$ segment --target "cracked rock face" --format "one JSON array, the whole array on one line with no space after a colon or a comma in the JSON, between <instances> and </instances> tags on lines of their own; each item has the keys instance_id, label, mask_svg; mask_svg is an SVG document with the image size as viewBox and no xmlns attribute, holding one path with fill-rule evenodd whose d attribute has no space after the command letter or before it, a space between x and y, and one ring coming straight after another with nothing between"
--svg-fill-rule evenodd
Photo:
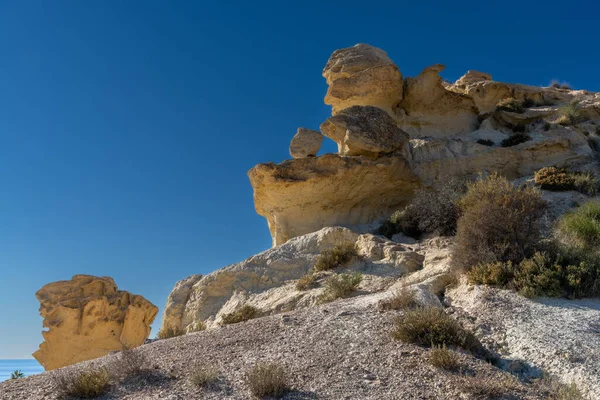
<instances>
[{"instance_id":1,"label":"cracked rock face","mask_svg":"<svg viewBox=\"0 0 600 400\"><path fill-rule=\"evenodd\" d=\"M47 371L103 356L113 351L140 346L150 335L150 327L158 311L157 307L141 296L118 290L113 278L84 275L76 275L71 280L54 282L46 285L35 294L40 304L40 315L44 318L43 327L49 329L42 332L45 341L40 346L33 356Z\"/></svg>"}]
</instances>

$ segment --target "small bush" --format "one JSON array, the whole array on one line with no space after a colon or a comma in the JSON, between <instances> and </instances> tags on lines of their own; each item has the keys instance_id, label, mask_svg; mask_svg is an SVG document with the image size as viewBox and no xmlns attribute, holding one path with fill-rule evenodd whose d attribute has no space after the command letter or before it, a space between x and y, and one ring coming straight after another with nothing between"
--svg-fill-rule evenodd
<instances>
[{"instance_id":1,"label":"small bush","mask_svg":"<svg viewBox=\"0 0 600 400\"><path fill-rule=\"evenodd\" d=\"M224 325L233 324L247 321L259 317L260 313L258 309L252 306L248 305L243 305L235 311L231 313L224 314L221 319L221 324Z\"/></svg>"},{"instance_id":2,"label":"small bush","mask_svg":"<svg viewBox=\"0 0 600 400\"><path fill-rule=\"evenodd\" d=\"M108 371L105 368L95 369L88 368L80 372L66 371L59 371L55 377L58 390L62 396L71 396L81 398L93 398L98 397L106 392L108 388L110 379Z\"/></svg>"},{"instance_id":3,"label":"small bush","mask_svg":"<svg viewBox=\"0 0 600 400\"><path fill-rule=\"evenodd\" d=\"M502 377L492 376L467 376L463 378L462 388L468 393L478 396L486 396L481 398L488 399L501 397L512 391L517 390L519 386L515 378L508 375L503 375Z\"/></svg>"},{"instance_id":4,"label":"small bush","mask_svg":"<svg viewBox=\"0 0 600 400\"><path fill-rule=\"evenodd\" d=\"M323 271L345 266L353 260L358 254L354 243L343 244L337 245L331 249L323 250L319 256L314 267L315 271Z\"/></svg>"},{"instance_id":5,"label":"small bush","mask_svg":"<svg viewBox=\"0 0 600 400\"><path fill-rule=\"evenodd\" d=\"M335 300L339 298L344 298L348 297L354 293L359 285L362 281L362 274L357 272L353 274L347 274L333 275L326 280L325 285L325 290L320 299L323 302L327 302Z\"/></svg>"},{"instance_id":6,"label":"small bush","mask_svg":"<svg viewBox=\"0 0 600 400\"><path fill-rule=\"evenodd\" d=\"M580 102L576 100L574 100L567 105L560 108L560 115L558 123L562 125L575 125L579 122L581 122L582 116Z\"/></svg>"},{"instance_id":7,"label":"small bush","mask_svg":"<svg viewBox=\"0 0 600 400\"><path fill-rule=\"evenodd\" d=\"M519 263L522 259L534 253L540 238L540 221L545 211L546 205L537 189L528 187L516 188L505 178L495 174L470 184L466 193L459 203L462 213L457 225L457 233L453 261L458 268L468 269L480 263L507 262Z\"/></svg>"},{"instance_id":8,"label":"small bush","mask_svg":"<svg viewBox=\"0 0 600 400\"><path fill-rule=\"evenodd\" d=\"M11 375L10 379L19 379L24 377L26 375L20 370L16 370L12 372Z\"/></svg>"},{"instance_id":9,"label":"small bush","mask_svg":"<svg viewBox=\"0 0 600 400\"><path fill-rule=\"evenodd\" d=\"M310 289L316 287L316 278L314 274L312 274L308 273L299 279L296 284L296 289L299 291L305 291Z\"/></svg>"},{"instance_id":10,"label":"small bush","mask_svg":"<svg viewBox=\"0 0 600 400\"><path fill-rule=\"evenodd\" d=\"M210 366L201 366L203 367L198 367L192 371L190 378L190 383L194 386L198 388L208 388L215 385L218 381L220 376L220 372L217 368Z\"/></svg>"},{"instance_id":11,"label":"small bush","mask_svg":"<svg viewBox=\"0 0 600 400\"><path fill-rule=\"evenodd\" d=\"M494 142L492 140L486 139L481 139L477 140L477 143L486 146L494 146Z\"/></svg>"},{"instance_id":12,"label":"small bush","mask_svg":"<svg viewBox=\"0 0 600 400\"><path fill-rule=\"evenodd\" d=\"M281 397L290 390L290 384L285 370L277 364L258 364L245 374L245 379L253 395L260 398L268 396L277 398Z\"/></svg>"},{"instance_id":13,"label":"small bush","mask_svg":"<svg viewBox=\"0 0 600 400\"><path fill-rule=\"evenodd\" d=\"M167 326L165 328L161 329L157 335L158 339L167 339L184 335L186 333L185 332L181 327Z\"/></svg>"},{"instance_id":14,"label":"small bush","mask_svg":"<svg viewBox=\"0 0 600 400\"><path fill-rule=\"evenodd\" d=\"M481 284L494 286L504 288L508 287L512 282L514 278L514 269L512 263L510 262L503 262L481 263L474 266L467 273L468 281L472 284Z\"/></svg>"},{"instance_id":15,"label":"small bush","mask_svg":"<svg viewBox=\"0 0 600 400\"><path fill-rule=\"evenodd\" d=\"M438 368L444 369L450 371L457 371L460 367L460 363L459 359L456 354L447 348L446 345L434 347L431 351L429 360L431 365Z\"/></svg>"},{"instance_id":16,"label":"small bush","mask_svg":"<svg viewBox=\"0 0 600 400\"><path fill-rule=\"evenodd\" d=\"M142 372L147 364L147 361L144 355L138 350L126 348L120 352L117 361L112 363L110 366L110 374L120 379L124 379L128 377L136 375Z\"/></svg>"},{"instance_id":17,"label":"small bush","mask_svg":"<svg viewBox=\"0 0 600 400\"><path fill-rule=\"evenodd\" d=\"M486 353L479 342L472 333L466 330L455 320L441 309L429 307L406 311L403 316L397 319L392 333L392 337L403 342L411 343L426 347L431 346L454 346L459 347L478 355Z\"/></svg>"},{"instance_id":18,"label":"small bush","mask_svg":"<svg viewBox=\"0 0 600 400\"><path fill-rule=\"evenodd\" d=\"M206 330L207 328L206 324L202 321L198 320L199 321L195 321L191 328L190 330L189 328L189 333L198 332Z\"/></svg>"},{"instance_id":19,"label":"small bush","mask_svg":"<svg viewBox=\"0 0 600 400\"><path fill-rule=\"evenodd\" d=\"M526 142L532 139L531 138L530 136L524 133L520 132L518 132L503 140L502 139L501 146L504 147L510 147L518 145Z\"/></svg>"},{"instance_id":20,"label":"small bush","mask_svg":"<svg viewBox=\"0 0 600 400\"><path fill-rule=\"evenodd\" d=\"M597 192L598 182L594 176L588 173L572 172L565 169L561 169L554 167L546 167L537 171L534 177L535 183L539 185L543 190L561 191L576 190L585 194L593 195Z\"/></svg>"},{"instance_id":21,"label":"small bush","mask_svg":"<svg viewBox=\"0 0 600 400\"><path fill-rule=\"evenodd\" d=\"M522 102L517 100L513 98L506 98L498 102L496 106L496 110L513 112L516 113L523 113L524 111L523 105Z\"/></svg>"},{"instance_id":22,"label":"small bush","mask_svg":"<svg viewBox=\"0 0 600 400\"><path fill-rule=\"evenodd\" d=\"M381 302L380 308L384 310L405 310L417 308L419 305L415 298L414 292L411 291L406 288L403 288L394 292L391 297Z\"/></svg>"},{"instance_id":23,"label":"small bush","mask_svg":"<svg viewBox=\"0 0 600 400\"><path fill-rule=\"evenodd\" d=\"M566 244L582 250L594 251L600 243L600 201L596 200L586 202L576 209L563 215L557 225L557 232L561 240Z\"/></svg>"}]
</instances>

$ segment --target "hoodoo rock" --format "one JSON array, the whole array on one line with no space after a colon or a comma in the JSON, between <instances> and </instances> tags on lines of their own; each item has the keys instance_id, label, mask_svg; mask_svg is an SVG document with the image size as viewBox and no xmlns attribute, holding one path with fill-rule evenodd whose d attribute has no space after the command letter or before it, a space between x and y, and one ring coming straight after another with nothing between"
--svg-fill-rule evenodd
<instances>
[{"instance_id":1,"label":"hoodoo rock","mask_svg":"<svg viewBox=\"0 0 600 400\"><path fill-rule=\"evenodd\" d=\"M290 155L295 158L315 157L321 146L323 140L323 136L320 132L304 128L298 128L297 132L290 142Z\"/></svg>"},{"instance_id":2,"label":"hoodoo rock","mask_svg":"<svg viewBox=\"0 0 600 400\"><path fill-rule=\"evenodd\" d=\"M354 46L338 50L332 54L323 71L323 76L326 80L329 88L325 97L325 103L332 106L332 116L346 108L356 105L369 105L376 106L392 114L392 108L402 99L403 81L401 72L384 51L366 44L358 44Z\"/></svg>"},{"instance_id":3,"label":"hoodoo rock","mask_svg":"<svg viewBox=\"0 0 600 400\"><path fill-rule=\"evenodd\" d=\"M84 275L76 275L71 280L54 282L46 285L35 294L40 304L40 315L44 318L43 325L47 330L42 332L45 341L33 355L47 371L106 355L112 351L140 346L149 336L152 323L159 309L141 296L118 290L113 278Z\"/></svg>"},{"instance_id":4,"label":"hoodoo rock","mask_svg":"<svg viewBox=\"0 0 600 400\"><path fill-rule=\"evenodd\" d=\"M326 120L320 127L324 135L332 139L338 143L338 152L342 155L355 156L362 155L375 158L381 154L389 154L400 150L408 140L408 135L399 128L393 118L379 108L371 106L353 106L343 110L338 114Z\"/></svg>"}]
</instances>

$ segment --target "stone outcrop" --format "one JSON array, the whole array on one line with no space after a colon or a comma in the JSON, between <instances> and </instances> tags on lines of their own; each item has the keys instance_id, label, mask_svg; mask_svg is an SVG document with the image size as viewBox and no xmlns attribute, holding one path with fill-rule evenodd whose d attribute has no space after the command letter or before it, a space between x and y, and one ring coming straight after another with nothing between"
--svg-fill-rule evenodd
<instances>
[{"instance_id":1,"label":"stone outcrop","mask_svg":"<svg viewBox=\"0 0 600 400\"><path fill-rule=\"evenodd\" d=\"M455 82L455 85L460 86L465 86L473 84L478 82L485 81L491 81L493 77L489 74L473 70L469 70L469 71Z\"/></svg>"},{"instance_id":2,"label":"stone outcrop","mask_svg":"<svg viewBox=\"0 0 600 400\"><path fill-rule=\"evenodd\" d=\"M251 169L248 174L254 190L254 200L257 213L263 216L267 219L274 246L282 244L291 238L313 232L327 226L365 224L384 217L408 202L419 183L407 162L402 157L386 156L374 160L364 157L345 157L334 154L327 154L319 157L289 160L279 164L260 164Z\"/></svg>"},{"instance_id":3,"label":"stone outcrop","mask_svg":"<svg viewBox=\"0 0 600 400\"><path fill-rule=\"evenodd\" d=\"M295 288L295 281L307 273L314 265L322 251L341 244L354 244L359 256L344 268L344 272L360 271L364 276L360 289L363 293L382 291L389 287L397 278L421 268L424 257L407 246L369 234L358 234L346 228L333 227L292 239L282 245L258 254L242 262L220 269L197 280L192 277L178 283L170 297L164 314L162 328L173 327L187 331L192 330L197 321L204 321L208 327L218 326L223 314L232 312L244 304L252 305L264 313L276 313L314 305L323 291L322 286L306 291L300 291ZM317 280L322 280L329 276L330 272L323 272Z\"/></svg>"},{"instance_id":4,"label":"stone outcrop","mask_svg":"<svg viewBox=\"0 0 600 400\"><path fill-rule=\"evenodd\" d=\"M358 44L352 47L338 50L332 54L323 71L323 76L326 80L329 88L325 97L325 103L332 106L332 116L346 108L356 105L371 105L376 106L392 114L392 109L402 98L403 82L401 72L384 51L366 44Z\"/></svg>"},{"instance_id":5,"label":"stone outcrop","mask_svg":"<svg viewBox=\"0 0 600 400\"><path fill-rule=\"evenodd\" d=\"M298 128L297 132L290 142L290 155L294 158L299 158L312 157L316 156L321 146L323 140L323 136L320 132L304 128Z\"/></svg>"},{"instance_id":6,"label":"stone outcrop","mask_svg":"<svg viewBox=\"0 0 600 400\"><path fill-rule=\"evenodd\" d=\"M327 119L320 128L324 135L338 143L338 151L340 155L355 156L363 155L369 157L376 158L380 155L393 153L399 151L408 140L408 135L399 128L393 118L379 108L371 106L353 106L343 110L336 115Z\"/></svg>"},{"instance_id":7,"label":"stone outcrop","mask_svg":"<svg viewBox=\"0 0 600 400\"><path fill-rule=\"evenodd\" d=\"M105 355L112 351L141 346L150 334L150 327L159 309L141 296L117 289L115 282L110 277L98 277L86 275L76 275L71 280L54 282L46 285L35 294L40 304L40 314L44 320L43 327L49 329L42 332L45 341L33 355L47 371Z\"/></svg>"}]
</instances>

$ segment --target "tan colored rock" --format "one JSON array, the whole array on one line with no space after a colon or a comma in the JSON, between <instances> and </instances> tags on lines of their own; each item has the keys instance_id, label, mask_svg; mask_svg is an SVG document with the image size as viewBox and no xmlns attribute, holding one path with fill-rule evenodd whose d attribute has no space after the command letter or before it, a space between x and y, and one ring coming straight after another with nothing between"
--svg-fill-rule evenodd
<instances>
[{"instance_id":1,"label":"tan colored rock","mask_svg":"<svg viewBox=\"0 0 600 400\"><path fill-rule=\"evenodd\" d=\"M191 296L194 285L204 276L200 274L195 274L177 282L175 286L169 295L167 300L162 319L163 323L161 329L166 328L177 328L181 326L181 317L183 314L185 305ZM188 328L192 329L193 325ZM169 321L166 324L165 321Z\"/></svg>"},{"instance_id":2,"label":"tan colored rock","mask_svg":"<svg viewBox=\"0 0 600 400\"><path fill-rule=\"evenodd\" d=\"M46 285L35 294L40 304L40 315L44 318L43 326L49 330L42 332L45 341L33 355L47 371L103 356L113 351L140 346L149 337L150 327L159 309L141 296L118 290L113 278L84 275L75 275L71 280L54 282Z\"/></svg>"},{"instance_id":3,"label":"tan colored rock","mask_svg":"<svg viewBox=\"0 0 600 400\"><path fill-rule=\"evenodd\" d=\"M477 129L478 121L478 112L473 101L470 97L446 89L442 84L442 79L439 73L446 67L440 64L426 68L418 77L405 79L405 86L404 97L396 110L396 114L400 122L400 127L413 138L426 137L447 137L464 135Z\"/></svg>"},{"instance_id":4,"label":"tan colored rock","mask_svg":"<svg viewBox=\"0 0 600 400\"><path fill-rule=\"evenodd\" d=\"M408 135L399 128L393 118L387 113L379 108L371 106L353 106L343 110L323 123L320 128L324 135L337 142L339 154L353 156L363 155L369 157L375 158L382 154L389 154L399 151L408 140Z\"/></svg>"},{"instance_id":5,"label":"tan colored rock","mask_svg":"<svg viewBox=\"0 0 600 400\"><path fill-rule=\"evenodd\" d=\"M306 274L314 265L322 251L341 244L354 244L360 256L345 267L343 272L360 271L364 277L360 287L361 293L382 291L389 287L397 278L421 268L424 257L406 246L369 234L360 235L346 228L338 227L329 227L306 235L294 238L284 244L258 254L244 261L218 270L201 278L187 291L189 295L172 294L165 310L162 328L169 326L189 330L199 321L203 321L209 327L217 327L223 314L235 311L241 305L248 304L257 308L264 314L277 313L315 305L323 291L322 284L312 290L300 291L295 288L296 280ZM186 283L178 283L174 291L178 291L194 279L187 278ZM318 281L326 279L332 272L318 273ZM180 299L176 302L171 300Z\"/></svg>"},{"instance_id":6,"label":"tan colored rock","mask_svg":"<svg viewBox=\"0 0 600 400\"><path fill-rule=\"evenodd\" d=\"M254 199L256 211L267 219L274 246L279 245L294 237L317 231L323 227L340 225L349 226L368 223L390 214L406 203L412 196L413 190L419 186L417 179L404 159L400 157L387 156L374 160L363 157L344 157L333 154L327 154L319 157L289 160L279 164L270 163L257 165L248 172L254 191Z\"/></svg>"},{"instance_id":7,"label":"tan colored rock","mask_svg":"<svg viewBox=\"0 0 600 400\"><path fill-rule=\"evenodd\" d=\"M290 148L290 155L295 158L315 157L321 146L323 140L323 136L320 132L304 128L298 128L297 132L291 141Z\"/></svg>"},{"instance_id":8,"label":"tan colored rock","mask_svg":"<svg viewBox=\"0 0 600 400\"><path fill-rule=\"evenodd\" d=\"M325 67L323 73L329 87L325 99L326 104L332 105L332 116L344 109L356 105L367 105L379 107L392 114L392 109L402 98L403 84L402 75L398 68L383 50L364 44L358 44L352 47L337 50L332 54Z\"/></svg>"},{"instance_id":9,"label":"tan colored rock","mask_svg":"<svg viewBox=\"0 0 600 400\"><path fill-rule=\"evenodd\" d=\"M455 82L455 85L464 86L483 81L491 81L493 77L489 74L473 70L469 70L469 71Z\"/></svg>"}]
</instances>

